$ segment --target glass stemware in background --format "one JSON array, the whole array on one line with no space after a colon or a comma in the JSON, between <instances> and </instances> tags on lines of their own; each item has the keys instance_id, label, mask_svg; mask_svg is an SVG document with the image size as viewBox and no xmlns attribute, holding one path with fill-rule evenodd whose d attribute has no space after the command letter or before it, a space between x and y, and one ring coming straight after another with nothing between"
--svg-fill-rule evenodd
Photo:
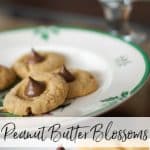
<instances>
[{"instance_id":1,"label":"glass stemware in background","mask_svg":"<svg viewBox=\"0 0 150 150\"><path fill-rule=\"evenodd\" d=\"M104 13L105 18L107 22L109 30L112 34L117 35L121 35L125 40L134 42L138 44L144 42L146 39L146 34L139 31L135 31L133 27L130 26L129 19L132 8L132 2L135 0L98 0L102 5Z\"/></svg>"}]
</instances>

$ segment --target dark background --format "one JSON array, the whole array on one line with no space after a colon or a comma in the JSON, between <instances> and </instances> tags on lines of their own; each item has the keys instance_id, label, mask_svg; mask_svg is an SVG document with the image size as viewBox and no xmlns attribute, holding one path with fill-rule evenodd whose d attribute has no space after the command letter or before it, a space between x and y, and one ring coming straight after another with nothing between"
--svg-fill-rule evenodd
<instances>
[{"instance_id":1,"label":"dark background","mask_svg":"<svg viewBox=\"0 0 150 150\"><path fill-rule=\"evenodd\" d=\"M0 3L0 7L4 9L3 10L11 12L11 14L18 16L26 16L31 17L35 15L39 17L41 13L43 16L42 18L46 19L54 13L60 14L63 13L70 13L74 15L83 15L91 17L99 17L103 16L103 12L101 7L97 0L1 0ZM133 6L133 10L131 16L131 20L133 21L141 24L150 25L150 0L138 0L138 2L134 2ZM31 9L31 13L30 11Z\"/></svg>"}]
</instances>

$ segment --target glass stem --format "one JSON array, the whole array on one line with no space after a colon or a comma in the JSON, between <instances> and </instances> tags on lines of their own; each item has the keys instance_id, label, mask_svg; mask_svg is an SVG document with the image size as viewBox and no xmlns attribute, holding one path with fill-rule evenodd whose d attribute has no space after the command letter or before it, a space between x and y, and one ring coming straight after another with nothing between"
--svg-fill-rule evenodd
<instances>
[{"instance_id":1,"label":"glass stem","mask_svg":"<svg viewBox=\"0 0 150 150\"><path fill-rule=\"evenodd\" d=\"M114 33L123 35L127 35L130 34L131 31L129 23L129 18L131 10L131 4L124 4L120 3L116 2L118 3L112 3L111 5L111 1L110 3L103 3L104 13L105 17L111 32Z\"/></svg>"}]
</instances>

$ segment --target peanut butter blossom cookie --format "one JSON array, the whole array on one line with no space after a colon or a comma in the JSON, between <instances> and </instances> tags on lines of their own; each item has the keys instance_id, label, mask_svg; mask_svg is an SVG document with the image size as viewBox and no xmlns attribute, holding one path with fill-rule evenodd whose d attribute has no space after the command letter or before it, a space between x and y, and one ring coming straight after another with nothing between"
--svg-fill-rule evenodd
<instances>
[{"instance_id":1,"label":"peanut butter blossom cookie","mask_svg":"<svg viewBox=\"0 0 150 150\"><path fill-rule=\"evenodd\" d=\"M20 58L14 63L13 67L16 73L19 77L24 78L29 75L30 72L38 72L36 71L45 72L50 72L59 67L63 65L64 63L64 57L61 55L56 53L50 52L36 52L33 48L30 54L26 54Z\"/></svg>"},{"instance_id":2,"label":"peanut butter blossom cookie","mask_svg":"<svg viewBox=\"0 0 150 150\"><path fill-rule=\"evenodd\" d=\"M0 65L0 90L3 90L7 88L12 85L15 81L16 79L16 75L14 71L10 68L5 67L5 66Z\"/></svg>"},{"instance_id":3,"label":"peanut butter blossom cookie","mask_svg":"<svg viewBox=\"0 0 150 150\"><path fill-rule=\"evenodd\" d=\"M69 89L67 97L68 99L73 98L74 98L87 95L97 90L98 86L97 82L95 78L92 74L87 71L81 70L71 70L69 71L63 64L63 67L61 69L57 70L61 76L65 78L65 79L68 83L69 85Z\"/></svg>"},{"instance_id":4,"label":"peanut butter blossom cookie","mask_svg":"<svg viewBox=\"0 0 150 150\"><path fill-rule=\"evenodd\" d=\"M34 73L27 77L23 80L10 91L6 96L3 104L6 111L14 114L22 116L26 116L31 114L35 115L39 115L50 111L56 108L62 104L63 104L67 96L68 92L68 85L66 81L59 74L41 73Z\"/></svg>"}]
</instances>

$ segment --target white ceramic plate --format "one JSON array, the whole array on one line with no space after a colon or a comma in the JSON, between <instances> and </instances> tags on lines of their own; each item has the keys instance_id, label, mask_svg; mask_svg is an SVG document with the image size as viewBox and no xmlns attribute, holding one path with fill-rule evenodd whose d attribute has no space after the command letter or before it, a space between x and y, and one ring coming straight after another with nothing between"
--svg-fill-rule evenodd
<instances>
[{"instance_id":1,"label":"white ceramic plate","mask_svg":"<svg viewBox=\"0 0 150 150\"><path fill-rule=\"evenodd\" d=\"M57 116L93 116L101 114L117 106L126 100L134 94L143 86L149 75L150 69L150 64L148 56L137 46L131 43L127 43L121 39L99 31L95 31L84 29L79 29L70 27L54 26L50 26L48 27L39 27L23 29L9 31L0 33L0 64L3 64L9 66L21 55L30 51L32 47L39 50L47 50L59 52L65 55L67 60L67 65L75 68L79 68L87 70L93 73L97 79L99 86L98 90L90 95L75 99L52 112L48 115ZM5 116L9 116L8 114Z\"/></svg>"}]
</instances>

